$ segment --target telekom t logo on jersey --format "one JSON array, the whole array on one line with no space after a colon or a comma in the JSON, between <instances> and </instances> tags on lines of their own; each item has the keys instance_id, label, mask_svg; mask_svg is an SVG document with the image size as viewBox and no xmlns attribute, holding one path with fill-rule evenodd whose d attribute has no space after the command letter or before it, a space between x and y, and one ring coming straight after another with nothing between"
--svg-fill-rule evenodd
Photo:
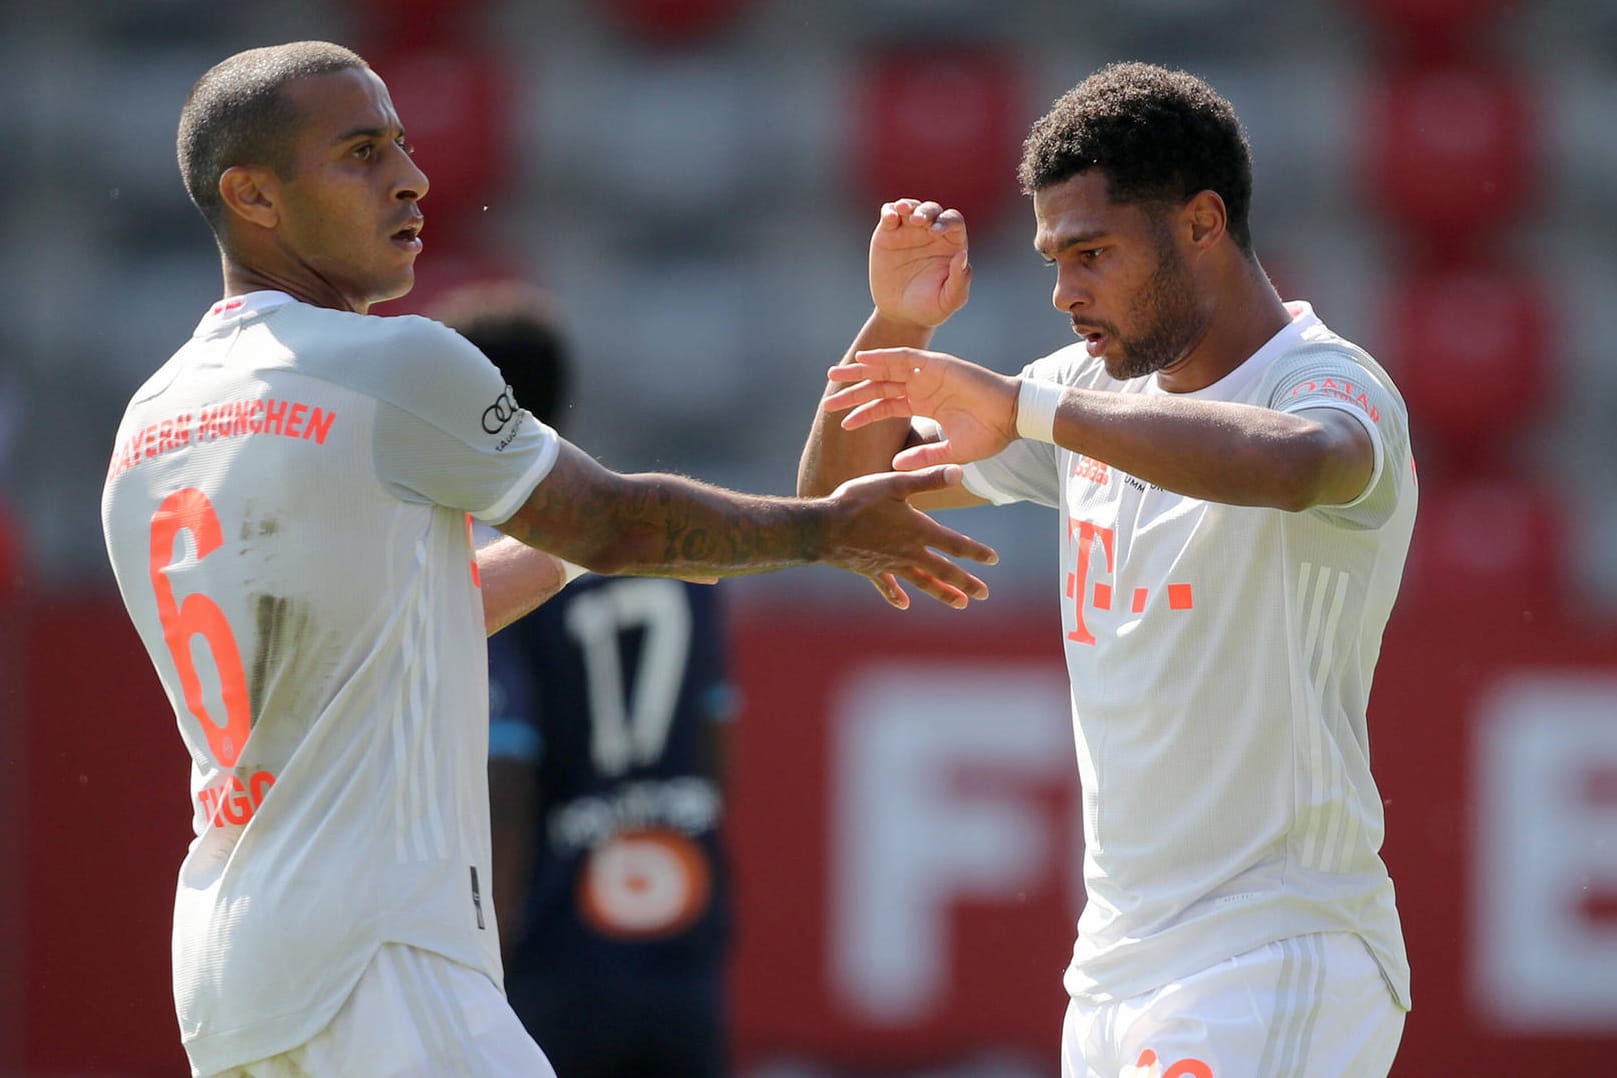
<instances>
[{"instance_id":1,"label":"telekom t logo on jersey","mask_svg":"<svg viewBox=\"0 0 1617 1078\"><path fill-rule=\"evenodd\" d=\"M1113 584L1108 580L1091 581L1091 567L1097 540L1104 557L1104 575L1110 578L1115 571L1115 529L1068 517L1066 541L1075 544L1073 572L1067 574L1065 594L1074 604L1074 627L1066 637L1077 644L1094 645L1097 640L1086 625L1085 612L1089 608L1110 612L1113 602ZM1195 601L1190 583L1168 583L1166 588L1169 610L1191 610ZM1151 592L1150 588L1138 587L1132 591L1130 610L1139 615L1145 611Z\"/></svg>"}]
</instances>

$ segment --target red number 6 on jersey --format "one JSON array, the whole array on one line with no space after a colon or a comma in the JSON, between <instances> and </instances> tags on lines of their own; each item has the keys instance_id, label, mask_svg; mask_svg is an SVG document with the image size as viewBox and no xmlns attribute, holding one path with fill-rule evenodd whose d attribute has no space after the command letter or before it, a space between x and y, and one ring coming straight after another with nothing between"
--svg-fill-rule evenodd
<instances>
[{"instance_id":1,"label":"red number 6 on jersey","mask_svg":"<svg viewBox=\"0 0 1617 1078\"><path fill-rule=\"evenodd\" d=\"M250 706L244 668L236 640L219 605L201 593L192 593L179 605L165 571L174 563L174 543L180 531L190 530L199 562L220 546L223 534L213 505L201 490L189 488L174 492L163 501L151 519L150 573L165 641L175 664L187 709L200 724L214 758L223 767L233 767L250 732ZM209 648L218 671L226 721L221 727L204 706L201 682L191 652L191 637L200 635Z\"/></svg>"}]
</instances>

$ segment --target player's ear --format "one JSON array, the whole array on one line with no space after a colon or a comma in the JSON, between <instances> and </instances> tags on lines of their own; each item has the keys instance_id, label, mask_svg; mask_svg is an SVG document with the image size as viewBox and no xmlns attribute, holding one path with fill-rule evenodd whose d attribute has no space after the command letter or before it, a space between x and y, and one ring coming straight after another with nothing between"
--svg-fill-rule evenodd
<instances>
[{"instance_id":1,"label":"player's ear","mask_svg":"<svg viewBox=\"0 0 1617 1078\"><path fill-rule=\"evenodd\" d=\"M279 220L279 182L272 169L259 166L232 166L224 171L219 180L219 191L227 211L245 221L266 229L275 227Z\"/></svg>"},{"instance_id":2,"label":"player's ear","mask_svg":"<svg viewBox=\"0 0 1617 1078\"><path fill-rule=\"evenodd\" d=\"M1221 196L1212 190L1203 190L1190 198L1183 208L1181 217L1188 229L1188 237L1192 246L1201 249L1208 249L1219 238L1224 235L1227 228L1227 208Z\"/></svg>"}]
</instances>

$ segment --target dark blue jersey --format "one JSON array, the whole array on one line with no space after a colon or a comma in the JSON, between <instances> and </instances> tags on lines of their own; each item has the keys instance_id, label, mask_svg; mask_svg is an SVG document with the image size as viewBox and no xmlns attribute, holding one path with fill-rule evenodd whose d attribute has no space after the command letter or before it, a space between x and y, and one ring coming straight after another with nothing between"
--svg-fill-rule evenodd
<instances>
[{"instance_id":1,"label":"dark blue jersey","mask_svg":"<svg viewBox=\"0 0 1617 1078\"><path fill-rule=\"evenodd\" d=\"M717 834L724 806L715 750L734 711L734 690L727 677L718 588L664 579L586 576L490 640L491 756L525 762L535 769L538 797L532 888L527 897L522 938L506 967L507 983L534 976L687 975L718 970L728 935L729 908L725 865Z\"/></svg>"}]
</instances>

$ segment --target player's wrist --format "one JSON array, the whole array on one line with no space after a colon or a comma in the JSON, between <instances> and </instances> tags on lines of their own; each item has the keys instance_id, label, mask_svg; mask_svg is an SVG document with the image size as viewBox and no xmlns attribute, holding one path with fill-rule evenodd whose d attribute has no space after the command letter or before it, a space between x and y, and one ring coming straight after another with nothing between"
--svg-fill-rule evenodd
<instances>
[{"instance_id":1,"label":"player's wrist","mask_svg":"<svg viewBox=\"0 0 1617 1078\"><path fill-rule=\"evenodd\" d=\"M788 511L793 522L792 529L796 536L796 556L804 564L835 564L839 542L839 516L843 502L840 496L845 484L841 484L824 496L796 499Z\"/></svg>"},{"instance_id":2,"label":"player's wrist","mask_svg":"<svg viewBox=\"0 0 1617 1078\"><path fill-rule=\"evenodd\" d=\"M880 303L874 308L867 325L867 330L877 334L882 344L869 344L865 347L904 346L924 347L929 343L937 326L947 319L947 315L934 322L916 319L883 307Z\"/></svg>"},{"instance_id":3,"label":"player's wrist","mask_svg":"<svg viewBox=\"0 0 1617 1078\"><path fill-rule=\"evenodd\" d=\"M1018 437L1055 444L1054 427L1056 415L1065 392L1065 386L1059 383L1022 376L1017 396L1016 429Z\"/></svg>"}]
</instances>

